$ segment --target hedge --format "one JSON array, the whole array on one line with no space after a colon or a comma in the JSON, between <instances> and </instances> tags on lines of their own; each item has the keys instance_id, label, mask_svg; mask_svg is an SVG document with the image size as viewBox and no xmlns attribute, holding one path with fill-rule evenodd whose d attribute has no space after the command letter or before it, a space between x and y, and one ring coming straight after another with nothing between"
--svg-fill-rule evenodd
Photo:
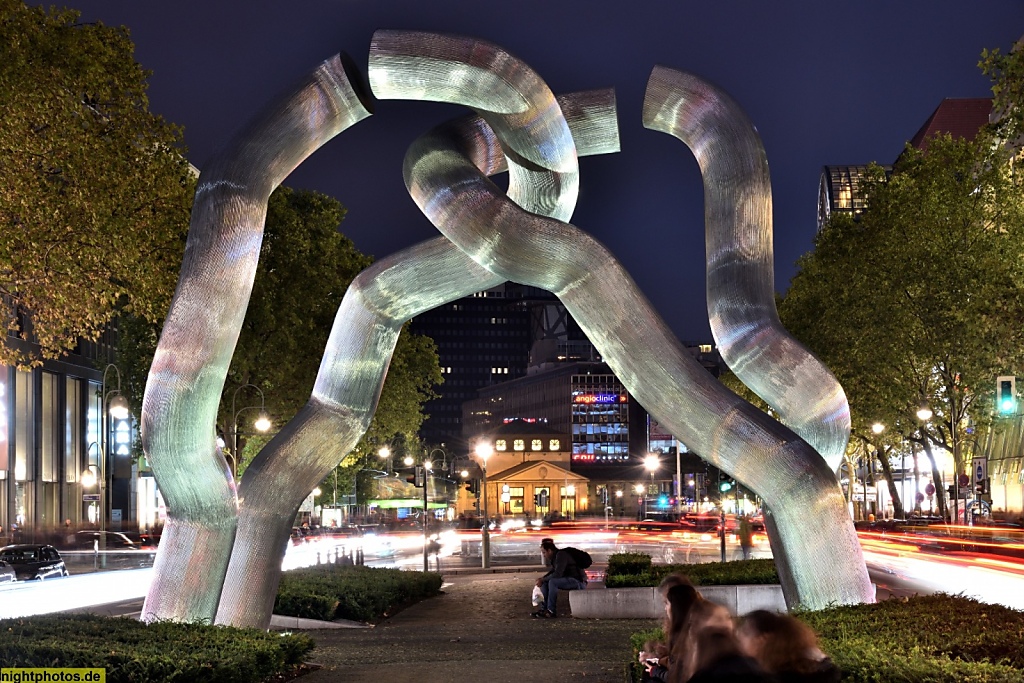
<instances>
[{"instance_id":1,"label":"hedge","mask_svg":"<svg viewBox=\"0 0 1024 683\"><path fill-rule=\"evenodd\" d=\"M773 559L765 559L689 564L651 565L649 555L635 553L620 553L609 556L609 569L606 574L605 587L642 587L657 586L666 575L676 572L686 575L696 585L779 584L779 579ZM647 559L646 568L642 557Z\"/></svg>"},{"instance_id":2,"label":"hedge","mask_svg":"<svg viewBox=\"0 0 1024 683\"><path fill-rule=\"evenodd\" d=\"M442 583L442 575L431 572L411 572L402 570L328 564L292 570L283 574L274 608L275 614L329 621L336 619L345 619L370 622L389 616L399 609L415 601L438 594Z\"/></svg>"},{"instance_id":3,"label":"hedge","mask_svg":"<svg viewBox=\"0 0 1024 683\"><path fill-rule=\"evenodd\" d=\"M5 666L105 668L107 683L141 683L150 681L215 683L249 683L294 670L314 647L314 642L307 635L269 633L259 630L197 624L162 622L147 624L131 619L82 614L63 614L0 620L0 660Z\"/></svg>"},{"instance_id":4,"label":"hedge","mask_svg":"<svg viewBox=\"0 0 1024 683\"><path fill-rule=\"evenodd\" d=\"M965 597L938 594L870 604L840 606L818 611L793 613L818 633L822 648L841 669L844 681L871 683L1024 683L1024 651L1019 647L1024 634L1024 612L978 602ZM662 638L660 629L632 634L633 663L644 641ZM639 665L631 667L635 681L639 679Z\"/></svg>"}]
</instances>

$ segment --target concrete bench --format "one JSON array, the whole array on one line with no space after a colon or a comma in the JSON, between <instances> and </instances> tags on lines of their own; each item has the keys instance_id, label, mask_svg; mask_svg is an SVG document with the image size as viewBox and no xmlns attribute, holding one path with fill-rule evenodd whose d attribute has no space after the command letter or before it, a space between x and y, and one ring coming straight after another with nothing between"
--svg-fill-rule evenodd
<instances>
[{"instance_id":1,"label":"concrete bench","mask_svg":"<svg viewBox=\"0 0 1024 683\"><path fill-rule=\"evenodd\" d=\"M636 619L660 619L664 617L664 602L655 587L636 588L608 588L569 592L569 602L572 616L577 618ZM781 587L777 585L738 585L698 586L697 590L707 599L725 606L735 615L741 615L760 609L785 612L786 606Z\"/></svg>"}]
</instances>

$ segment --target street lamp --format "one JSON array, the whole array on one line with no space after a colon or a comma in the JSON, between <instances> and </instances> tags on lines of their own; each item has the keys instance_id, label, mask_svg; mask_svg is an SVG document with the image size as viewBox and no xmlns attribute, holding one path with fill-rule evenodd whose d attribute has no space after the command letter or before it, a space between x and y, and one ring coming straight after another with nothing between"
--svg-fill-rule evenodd
<instances>
[{"instance_id":1,"label":"street lamp","mask_svg":"<svg viewBox=\"0 0 1024 683\"><path fill-rule=\"evenodd\" d=\"M239 464L238 448L238 425L237 418L243 411L259 407L260 413L253 425L258 432L265 432L270 429L271 423L265 412L265 399L262 390L254 384L248 383L240 386L234 391L232 399L232 447L231 451L232 465L231 471L233 478L237 478L237 468ZM236 402L238 393L243 389L249 387L254 389L260 394L261 402L259 406L253 405L245 406L236 410Z\"/></svg>"},{"instance_id":2,"label":"street lamp","mask_svg":"<svg viewBox=\"0 0 1024 683\"><path fill-rule=\"evenodd\" d=\"M915 413L918 419L924 422L930 420L933 415L933 412L927 404L922 404Z\"/></svg>"},{"instance_id":3,"label":"street lamp","mask_svg":"<svg viewBox=\"0 0 1024 683\"><path fill-rule=\"evenodd\" d=\"M872 425L871 429L873 433L877 435L882 433L885 429L885 425L877 422ZM929 416L930 418L930 413Z\"/></svg>"},{"instance_id":4,"label":"street lamp","mask_svg":"<svg viewBox=\"0 0 1024 683\"><path fill-rule=\"evenodd\" d=\"M101 550L105 550L106 531L109 502L109 490L107 478L108 469L107 464L109 447L108 442L110 430L109 417L121 420L128 418L130 412L127 400L121 392L121 378L119 370L115 364L108 364L104 369L101 381L102 411L102 420L99 449L100 450L98 479L99 483L99 524L100 532L99 546ZM117 377L117 388L107 391L107 374L110 369L114 370Z\"/></svg>"},{"instance_id":5,"label":"street lamp","mask_svg":"<svg viewBox=\"0 0 1024 683\"><path fill-rule=\"evenodd\" d=\"M648 453L644 459L644 467L649 471L651 480L651 488L653 489L655 484L654 479L654 475L660 466L660 460L658 454ZM645 498L645 517L649 515L649 505L647 505ZM650 494L646 497L649 498Z\"/></svg>"},{"instance_id":6,"label":"street lamp","mask_svg":"<svg viewBox=\"0 0 1024 683\"><path fill-rule=\"evenodd\" d=\"M493 453L493 448L488 442L479 442L475 448L475 453L481 459L482 469L483 505L484 521L482 536L482 568L490 568L489 527L487 497L487 460Z\"/></svg>"},{"instance_id":7,"label":"street lamp","mask_svg":"<svg viewBox=\"0 0 1024 683\"><path fill-rule=\"evenodd\" d=\"M640 499L640 504L643 507L637 506L640 507L641 519L646 517L647 498L648 497L644 496L645 490L645 486L639 483L634 486L634 489Z\"/></svg>"},{"instance_id":8,"label":"street lamp","mask_svg":"<svg viewBox=\"0 0 1024 683\"><path fill-rule=\"evenodd\" d=\"M391 467L391 460L390 462L391 452L389 446L382 446L378 451L378 455L381 459L386 461L385 463L387 472L390 473Z\"/></svg>"}]
</instances>

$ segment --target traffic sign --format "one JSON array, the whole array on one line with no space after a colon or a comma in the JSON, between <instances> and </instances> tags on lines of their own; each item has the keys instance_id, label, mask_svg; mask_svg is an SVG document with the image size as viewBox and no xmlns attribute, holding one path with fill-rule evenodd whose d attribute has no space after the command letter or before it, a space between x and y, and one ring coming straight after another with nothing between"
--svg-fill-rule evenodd
<instances>
[{"instance_id":1,"label":"traffic sign","mask_svg":"<svg viewBox=\"0 0 1024 683\"><path fill-rule=\"evenodd\" d=\"M966 474L960 474L958 477L958 483L960 487L965 487L969 486L970 482L970 477Z\"/></svg>"},{"instance_id":2,"label":"traffic sign","mask_svg":"<svg viewBox=\"0 0 1024 683\"><path fill-rule=\"evenodd\" d=\"M100 494L96 493L91 494L83 494L83 498L82 498L84 502L98 502L100 499Z\"/></svg>"},{"instance_id":3,"label":"traffic sign","mask_svg":"<svg viewBox=\"0 0 1024 683\"><path fill-rule=\"evenodd\" d=\"M926 486L925 489L925 493L929 496L933 496L935 492L935 487L933 483L929 482Z\"/></svg>"},{"instance_id":4,"label":"traffic sign","mask_svg":"<svg viewBox=\"0 0 1024 683\"><path fill-rule=\"evenodd\" d=\"M986 480L988 476L987 473L987 459L983 457L975 457L972 461L972 469L974 477L974 483L979 484L983 484Z\"/></svg>"}]
</instances>

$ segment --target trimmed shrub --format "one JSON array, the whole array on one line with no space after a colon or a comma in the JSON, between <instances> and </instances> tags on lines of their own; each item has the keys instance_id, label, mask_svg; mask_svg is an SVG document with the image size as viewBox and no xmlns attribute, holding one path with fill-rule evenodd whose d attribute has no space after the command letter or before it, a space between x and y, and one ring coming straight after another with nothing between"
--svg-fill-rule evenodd
<instances>
[{"instance_id":1,"label":"trimmed shrub","mask_svg":"<svg viewBox=\"0 0 1024 683\"><path fill-rule=\"evenodd\" d=\"M145 681L207 681L213 683L249 683L292 671L314 647L314 642L306 635L269 633L259 630L197 624L162 622L147 624L132 619L107 617L85 614L63 614L0 621L0 660L5 666L44 667L104 668L108 683L135 683Z\"/></svg>"},{"instance_id":2,"label":"trimmed shrub","mask_svg":"<svg viewBox=\"0 0 1024 683\"><path fill-rule=\"evenodd\" d=\"M644 553L632 552L625 552L623 553L616 553L609 556L606 575L634 575L641 574L651 571L652 560L650 555Z\"/></svg>"},{"instance_id":3,"label":"trimmed shrub","mask_svg":"<svg viewBox=\"0 0 1024 683\"><path fill-rule=\"evenodd\" d=\"M685 575L696 585L730 585L775 584L780 583L773 559L758 559L731 562L719 562L696 564L648 565L646 569L632 572L622 571L611 572L611 560L605 580L606 587L646 587L657 586L666 575L677 572ZM641 562L622 565L628 568L639 567Z\"/></svg>"},{"instance_id":4,"label":"trimmed shrub","mask_svg":"<svg viewBox=\"0 0 1024 683\"><path fill-rule=\"evenodd\" d=\"M438 594L442 583L441 575L433 572L419 572L328 564L292 570L283 574L274 608L276 614L323 620L345 619L370 622L389 616L398 609L418 600Z\"/></svg>"}]
</instances>

